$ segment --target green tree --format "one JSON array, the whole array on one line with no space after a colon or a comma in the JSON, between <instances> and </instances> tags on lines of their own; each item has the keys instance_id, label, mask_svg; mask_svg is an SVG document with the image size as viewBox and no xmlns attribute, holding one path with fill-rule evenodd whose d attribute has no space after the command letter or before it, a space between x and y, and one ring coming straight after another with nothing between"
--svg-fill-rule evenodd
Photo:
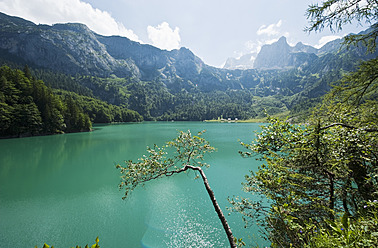
<instances>
[{"instance_id":1,"label":"green tree","mask_svg":"<svg viewBox=\"0 0 378 248\"><path fill-rule=\"evenodd\" d=\"M45 134L50 134L77 131L89 131L91 127L91 123L89 118L78 105L78 103L72 100L67 103L55 94L43 81L33 78L29 69L25 66L25 72L18 70L14 70L6 66L0 67L0 125L0 135L12 137Z\"/></svg>"},{"instance_id":2,"label":"green tree","mask_svg":"<svg viewBox=\"0 0 378 248\"><path fill-rule=\"evenodd\" d=\"M13 115L14 107L10 106L9 105L5 103L0 101L0 135L3 136L8 135L9 129L11 127Z\"/></svg>"},{"instance_id":3,"label":"green tree","mask_svg":"<svg viewBox=\"0 0 378 248\"><path fill-rule=\"evenodd\" d=\"M370 28L367 33L354 35L350 35L345 38L344 43L348 45L355 44L355 45L361 42L371 51L375 51L376 47L376 39L378 35L378 25L377 21L378 17L378 4L376 0L328 0L310 5L306 12L307 19L309 20L309 24L305 29L306 32L321 31L327 27L334 32L340 31L346 24L350 24L356 21L361 24L365 23L370 25Z\"/></svg>"},{"instance_id":4,"label":"green tree","mask_svg":"<svg viewBox=\"0 0 378 248\"><path fill-rule=\"evenodd\" d=\"M346 214L334 221L328 221L328 229L319 229L314 232L310 243L304 246L307 248L324 248L357 247L359 248L364 247L368 248L377 247L378 241L377 229L378 223L378 201L374 200L373 202L368 202L357 218L350 218Z\"/></svg>"},{"instance_id":5,"label":"green tree","mask_svg":"<svg viewBox=\"0 0 378 248\"><path fill-rule=\"evenodd\" d=\"M29 65L25 65L23 72L24 72L25 76L26 77L31 80L32 78L31 72L29 67L27 66Z\"/></svg>"},{"instance_id":6,"label":"green tree","mask_svg":"<svg viewBox=\"0 0 378 248\"><path fill-rule=\"evenodd\" d=\"M198 133L198 135L192 135L190 131L186 132L181 131L176 139L170 142L167 142L167 145L161 148L156 145L152 148L147 148L148 156L144 156L136 162L130 160L126 162L126 165L122 166L118 164L117 167L120 171L122 175L122 181L119 188L126 190L124 198L128 197L131 192L138 186L155 179L171 176L191 170L199 173L212 203L226 233L231 247L237 247L236 243L237 241L234 237L225 217L215 198L214 193L209 184L205 174L202 168L210 166L204 162L204 154L213 152L215 148L211 146L208 141L201 137L204 131ZM169 147L174 149L174 153L171 157L167 157L167 150Z\"/></svg>"},{"instance_id":7,"label":"green tree","mask_svg":"<svg viewBox=\"0 0 378 248\"><path fill-rule=\"evenodd\" d=\"M40 113L37 107L30 96L23 102L25 103L15 105L14 113L13 118L13 123L15 128L15 132L19 135L26 134L31 134L31 135L39 133L42 127L42 119L40 115Z\"/></svg>"},{"instance_id":8,"label":"green tree","mask_svg":"<svg viewBox=\"0 0 378 248\"><path fill-rule=\"evenodd\" d=\"M65 104L64 119L65 117L66 130L70 132L74 131L86 131L90 130L91 126L90 120L88 115L83 113L83 111L78 105L71 97L67 97L64 102Z\"/></svg>"},{"instance_id":9,"label":"green tree","mask_svg":"<svg viewBox=\"0 0 378 248\"><path fill-rule=\"evenodd\" d=\"M352 118L348 110L346 118L339 113L329 117L310 119L308 125L304 126L291 124L286 121L270 118L270 124L263 126L255 141L250 144L241 143L248 150L241 155L248 157L256 156L260 160L265 161L256 172L246 177L244 188L245 192L255 193L266 196L259 201L252 202L247 199L235 199L231 200L236 210L244 215L247 221L252 219L260 224L264 233L271 242L273 247L302 247L309 242L316 226L326 228L326 221L333 221L338 215L358 216L359 212L367 202L374 200L378 193L377 167L378 163L378 146L377 125L356 127L344 122L338 123L336 119Z\"/></svg>"},{"instance_id":10,"label":"green tree","mask_svg":"<svg viewBox=\"0 0 378 248\"><path fill-rule=\"evenodd\" d=\"M272 243L272 247L333 247L330 242L324 242L328 238L341 247L361 247L374 242L378 227L376 207L365 208L378 197L378 145L377 58L361 63L356 71L345 75L340 81L334 83L333 88L310 118L306 121L307 125L296 125L270 117L268 125L262 127L262 131L251 144L241 144L248 150L240 153L246 157L255 156L265 162L256 172L246 177L243 190L265 196L259 201L251 201L245 198L230 199L234 206L234 210L242 213L246 221L255 220L261 225L263 233ZM367 46L369 52L375 52L376 48L375 43L377 35L377 1L361 0L329 0L310 6L307 12L310 24L306 31L320 31L327 26L333 31L340 31L344 25L353 21L370 23L371 27L367 33L358 35L351 35L346 38L344 43L350 47L354 45ZM357 229L364 227L363 233Z\"/></svg>"}]
</instances>

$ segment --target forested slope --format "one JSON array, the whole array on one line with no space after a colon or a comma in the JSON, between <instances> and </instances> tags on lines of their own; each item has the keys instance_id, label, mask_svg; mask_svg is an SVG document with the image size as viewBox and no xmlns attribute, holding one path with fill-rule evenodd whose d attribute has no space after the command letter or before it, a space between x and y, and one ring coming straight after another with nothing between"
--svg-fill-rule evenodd
<instances>
[{"instance_id":1,"label":"forested slope","mask_svg":"<svg viewBox=\"0 0 378 248\"><path fill-rule=\"evenodd\" d=\"M284 38L273 44L264 47L258 59L263 62L260 69L238 70L231 70L216 68L207 65L187 48L170 51L162 50L152 46L138 43L123 37L112 36L106 37L95 33L82 24L74 24L38 25L20 18L8 16L0 13L0 59L4 65L18 65L11 68L21 68L28 64L35 78L40 79L53 88L73 92L81 96L92 97L123 108L128 108L138 112L147 120L201 120L223 118L247 119L285 112L298 119L309 113L309 109L319 103L323 95L330 90L330 83L338 80L345 74L356 69L360 63L376 56L378 52L366 53L366 48L353 44L347 48L340 45L341 40L330 42L319 50L299 43L294 47L290 47ZM274 58L285 56L280 64ZM287 47L284 54L279 47Z\"/></svg>"},{"instance_id":2,"label":"forested slope","mask_svg":"<svg viewBox=\"0 0 378 248\"><path fill-rule=\"evenodd\" d=\"M38 80L33 77L28 67L23 71L11 68L3 65L0 70L0 137L16 137L71 132L90 131L92 126L92 122L97 123L123 122L130 121L141 121L142 117L138 113L119 106L115 106L89 96L81 96L75 93L62 90L54 90L46 85L42 80Z\"/></svg>"}]
</instances>

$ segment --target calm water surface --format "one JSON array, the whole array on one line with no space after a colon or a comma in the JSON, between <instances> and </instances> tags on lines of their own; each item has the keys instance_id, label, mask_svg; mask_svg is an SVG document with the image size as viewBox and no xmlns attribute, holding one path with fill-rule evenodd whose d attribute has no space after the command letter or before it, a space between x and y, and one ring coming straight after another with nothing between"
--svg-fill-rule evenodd
<instances>
[{"instance_id":1,"label":"calm water surface","mask_svg":"<svg viewBox=\"0 0 378 248\"><path fill-rule=\"evenodd\" d=\"M253 139L258 124L185 122L163 123L146 122L141 124L132 124L97 126L94 132L4 140L0 140L0 247L42 247L44 242L57 248L71 247L77 245L93 244L96 237L100 237L100 246L106 248L133 247L228 247L226 236L208 197L202 181L196 180L193 172L157 180L136 189L128 200L122 200L123 192L118 189L120 175L114 164L127 160L134 160L145 154L146 147L155 144L160 146L176 137L177 131L190 129L193 133L206 129L205 138L219 150L209 155L205 161L211 165L205 172L223 211L227 215L227 196L242 195L241 184L249 170L255 170L258 165L254 159L243 159L237 153L241 148L237 139L248 142ZM255 228L244 229L240 215L233 214L227 217L234 234L251 244L263 244Z\"/></svg>"}]
</instances>

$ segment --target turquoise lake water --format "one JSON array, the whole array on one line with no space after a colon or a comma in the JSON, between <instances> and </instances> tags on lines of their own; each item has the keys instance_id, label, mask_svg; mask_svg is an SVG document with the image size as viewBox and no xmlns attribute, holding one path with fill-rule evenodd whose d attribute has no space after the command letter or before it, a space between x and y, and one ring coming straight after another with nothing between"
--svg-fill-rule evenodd
<instances>
[{"instance_id":1,"label":"turquoise lake water","mask_svg":"<svg viewBox=\"0 0 378 248\"><path fill-rule=\"evenodd\" d=\"M16 139L0 140L0 247L42 247L44 243L60 248L92 244L99 235L100 246L104 248L131 247L157 247L229 247L226 235L209 199L202 181L195 178L194 172L156 180L136 189L128 199L122 200L123 192L118 189L120 175L115 165L126 160L135 160L145 154L146 146L162 145L176 137L178 130L189 130L193 133L206 129L204 136L218 151L207 156L205 161L212 166L205 170L206 175L218 201L235 235L250 244L266 245L260 237L256 227L245 228L240 215L234 213L229 216L226 208L230 206L226 198L236 195L243 195L241 184L244 180L244 176L259 165L257 161L240 157L238 151L242 148L238 141L249 142L254 138L254 131L259 129L258 124L246 123L161 122L147 122L139 124L124 124L96 126L93 132Z\"/></svg>"}]
</instances>

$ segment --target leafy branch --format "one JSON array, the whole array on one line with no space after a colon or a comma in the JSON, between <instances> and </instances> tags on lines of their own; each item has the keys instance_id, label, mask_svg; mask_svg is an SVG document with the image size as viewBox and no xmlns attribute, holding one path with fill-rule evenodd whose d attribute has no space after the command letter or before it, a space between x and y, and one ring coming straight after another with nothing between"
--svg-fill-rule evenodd
<instances>
[{"instance_id":1,"label":"leafy branch","mask_svg":"<svg viewBox=\"0 0 378 248\"><path fill-rule=\"evenodd\" d=\"M128 197L131 192L139 185L143 185L145 183L159 178L173 176L173 175L185 172L190 169L199 173L215 210L219 218L226 233L231 248L232 247L237 247L237 239L235 239L224 215L219 205L216 200L214 193L210 186L202 167L208 167L209 165L204 162L204 155L215 151L214 147L210 146L209 142L200 136L206 131L199 132L196 136L192 136L190 129L186 132L180 131L177 138L167 143L164 147L160 148L156 145L152 148L147 148L148 156L144 156L137 161L139 162L127 161L125 166L118 165L116 166L120 171L122 175L122 180L119 186L120 188L125 190L125 194L124 199ZM169 148L173 149L173 156L169 157L167 151Z\"/></svg>"}]
</instances>

